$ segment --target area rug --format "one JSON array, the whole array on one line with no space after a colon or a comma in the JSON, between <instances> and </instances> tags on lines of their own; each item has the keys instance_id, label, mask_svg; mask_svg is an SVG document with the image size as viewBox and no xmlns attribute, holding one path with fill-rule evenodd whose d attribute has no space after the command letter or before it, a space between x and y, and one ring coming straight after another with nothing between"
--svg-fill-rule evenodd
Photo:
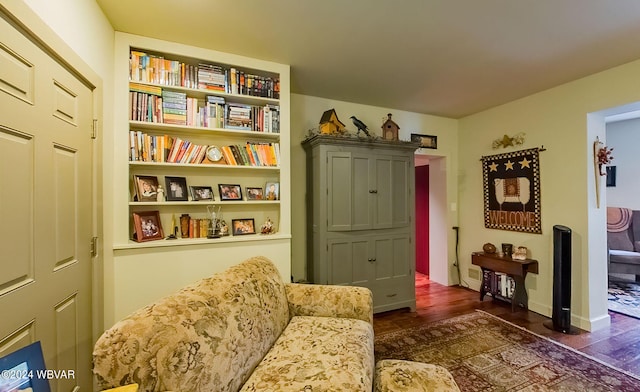
<instances>
[{"instance_id":1,"label":"area rug","mask_svg":"<svg viewBox=\"0 0 640 392\"><path fill-rule=\"evenodd\" d=\"M610 278L609 280L608 295L608 309L615 312L620 313L636 318L640 319L640 284L633 282L615 280Z\"/></svg>"},{"instance_id":2,"label":"area rug","mask_svg":"<svg viewBox=\"0 0 640 392\"><path fill-rule=\"evenodd\" d=\"M441 365L450 371L462 391L605 391L628 392L640 390L640 379L628 373L615 369L577 351L530 332L482 311L478 311L465 315L408 329L376 335L375 352L376 361L383 359L404 359Z\"/></svg>"}]
</instances>

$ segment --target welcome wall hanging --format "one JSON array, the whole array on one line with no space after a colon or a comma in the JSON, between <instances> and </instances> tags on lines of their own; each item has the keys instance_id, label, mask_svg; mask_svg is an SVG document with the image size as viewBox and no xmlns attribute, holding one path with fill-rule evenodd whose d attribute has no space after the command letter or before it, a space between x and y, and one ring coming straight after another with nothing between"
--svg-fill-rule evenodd
<instances>
[{"instance_id":1,"label":"welcome wall hanging","mask_svg":"<svg viewBox=\"0 0 640 392\"><path fill-rule=\"evenodd\" d=\"M486 228L541 234L540 179L539 154L545 148L534 148L524 150L482 157L484 193L484 220Z\"/></svg>"}]
</instances>

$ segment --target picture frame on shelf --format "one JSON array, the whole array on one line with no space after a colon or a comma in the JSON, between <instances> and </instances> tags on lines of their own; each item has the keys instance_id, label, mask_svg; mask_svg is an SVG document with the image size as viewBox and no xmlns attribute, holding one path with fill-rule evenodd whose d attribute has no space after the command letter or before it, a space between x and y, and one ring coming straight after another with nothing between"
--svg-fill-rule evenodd
<instances>
[{"instance_id":1,"label":"picture frame on shelf","mask_svg":"<svg viewBox=\"0 0 640 392\"><path fill-rule=\"evenodd\" d=\"M220 195L220 201L242 201L242 193L241 186L237 184L218 184Z\"/></svg>"},{"instance_id":2,"label":"picture frame on shelf","mask_svg":"<svg viewBox=\"0 0 640 392\"><path fill-rule=\"evenodd\" d=\"M193 201L199 201L214 200L214 194L213 190L211 186L191 186L190 188Z\"/></svg>"},{"instance_id":3,"label":"picture frame on shelf","mask_svg":"<svg viewBox=\"0 0 640 392\"><path fill-rule=\"evenodd\" d=\"M419 147L422 148L437 149L437 136L432 135L418 134L412 133L411 136L411 141L419 143Z\"/></svg>"},{"instance_id":4,"label":"picture frame on shelf","mask_svg":"<svg viewBox=\"0 0 640 392\"><path fill-rule=\"evenodd\" d=\"M146 201L157 202L157 193L159 185L157 176L139 175L134 175L135 201L142 202L148 202Z\"/></svg>"},{"instance_id":5,"label":"picture frame on shelf","mask_svg":"<svg viewBox=\"0 0 640 392\"><path fill-rule=\"evenodd\" d=\"M256 234L255 227L255 223L253 218L247 218L243 219L232 219L232 232L234 236L241 235Z\"/></svg>"},{"instance_id":6,"label":"picture frame on shelf","mask_svg":"<svg viewBox=\"0 0 640 392\"><path fill-rule=\"evenodd\" d=\"M135 212L133 213L134 227L134 240L137 242L143 242L163 239L164 235L160 218L159 211L155 210L153 211Z\"/></svg>"},{"instance_id":7,"label":"picture frame on shelf","mask_svg":"<svg viewBox=\"0 0 640 392\"><path fill-rule=\"evenodd\" d=\"M264 198L263 188L257 187L246 187L246 192L247 200L263 200Z\"/></svg>"},{"instance_id":8,"label":"picture frame on shelf","mask_svg":"<svg viewBox=\"0 0 640 392\"><path fill-rule=\"evenodd\" d=\"M187 182L185 177L181 177L165 176L166 192L166 201L188 201L188 193Z\"/></svg>"},{"instance_id":9,"label":"picture frame on shelf","mask_svg":"<svg viewBox=\"0 0 640 392\"><path fill-rule=\"evenodd\" d=\"M267 182L265 186L265 193L266 191L265 199L268 200L279 200L279 183L277 182Z\"/></svg>"}]
</instances>

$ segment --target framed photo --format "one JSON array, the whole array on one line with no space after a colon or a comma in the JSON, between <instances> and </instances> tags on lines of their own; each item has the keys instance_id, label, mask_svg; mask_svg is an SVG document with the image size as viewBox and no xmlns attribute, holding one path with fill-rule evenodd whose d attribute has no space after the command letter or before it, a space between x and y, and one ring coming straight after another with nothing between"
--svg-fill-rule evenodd
<instances>
[{"instance_id":1,"label":"framed photo","mask_svg":"<svg viewBox=\"0 0 640 392\"><path fill-rule=\"evenodd\" d=\"M164 236L159 215L159 211L148 211L144 212L134 212L133 215L135 232L134 235L134 241L141 242L164 239Z\"/></svg>"},{"instance_id":2,"label":"framed photo","mask_svg":"<svg viewBox=\"0 0 640 392\"><path fill-rule=\"evenodd\" d=\"M188 201L188 193L186 179L185 177L175 177L165 176L166 190L166 197L167 201Z\"/></svg>"},{"instance_id":3,"label":"framed photo","mask_svg":"<svg viewBox=\"0 0 640 392\"><path fill-rule=\"evenodd\" d=\"M266 194L265 199L268 200L279 200L279 183L273 182L267 182L265 187L266 191Z\"/></svg>"},{"instance_id":4,"label":"framed photo","mask_svg":"<svg viewBox=\"0 0 640 392\"><path fill-rule=\"evenodd\" d=\"M263 188L255 187L247 187L246 190L247 200L262 200L264 199Z\"/></svg>"},{"instance_id":5,"label":"framed photo","mask_svg":"<svg viewBox=\"0 0 640 392\"><path fill-rule=\"evenodd\" d=\"M220 197L221 201L237 201L242 200L242 195L241 186L236 184L219 184L218 187L219 187Z\"/></svg>"},{"instance_id":6,"label":"framed photo","mask_svg":"<svg viewBox=\"0 0 640 392\"><path fill-rule=\"evenodd\" d=\"M606 187L616 187L616 166L606 166Z\"/></svg>"},{"instance_id":7,"label":"framed photo","mask_svg":"<svg viewBox=\"0 0 640 392\"><path fill-rule=\"evenodd\" d=\"M0 373L3 375L0 378L0 391L24 391L28 390L42 392L50 392L50 386L47 377L35 377L38 373L46 370L40 341L36 341L1 358L0 359Z\"/></svg>"},{"instance_id":8,"label":"framed photo","mask_svg":"<svg viewBox=\"0 0 640 392\"><path fill-rule=\"evenodd\" d=\"M193 200L196 201L209 200L213 200L214 196L212 187L208 186L191 186L190 188Z\"/></svg>"},{"instance_id":9,"label":"framed photo","mask_svg":"<svg viewBox=\"0 0 640 392\"><path fill-rule=\"evenodd\" d=\"M256 234L255 228L254 219L232 219L232 232L234 236L239 235Z\"/></svg>"},{"instance_id":10,"label":"framed photo","mask_svg":"<svg viewBox=\"0 0 640 392\"><path fill-rule=\"evenodd\" d=\"M417 142L420 144L420 148L438 149L437 148L437 136L429 135L417 134L413 134L412 132L411 137L411 141L413 142Z\"/></svg>"},{"instance_id":11,"label":"framed photo","mask_svg":"<svg viewBox=\"0 0 640 392\"><path fill-rule=\"evenodd\" d=\"M152 176L134 175L134 181L136 196L136 201L157 201L158 180L156 176Z\"/></svg>"}]
</instances>

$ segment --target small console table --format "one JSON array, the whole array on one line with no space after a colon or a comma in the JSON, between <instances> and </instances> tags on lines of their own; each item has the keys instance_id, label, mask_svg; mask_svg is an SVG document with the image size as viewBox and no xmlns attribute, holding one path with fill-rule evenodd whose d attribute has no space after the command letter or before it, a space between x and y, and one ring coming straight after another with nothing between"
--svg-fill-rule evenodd
<instances>
[{"instance_id":1,"label":"small console table","mask_svg":"<svg viewBox=\"0 0 640 392\"><path fill-rule=\"evenodd\" d=\"M481 252L472 252L472 264L481 267L483 275L480 296L481 302L487 293L491 294L493 298L499 298L511 302L513 311L515 310L515 306L518 305L528 309L528 298L525 286L525 277L528 272L538 274L538 261L530 259L520 260L515 260L510 257L502 256ZM505 274L512 278L515 283L515 290L511 299L502 296L497 292L494 284L487 280L493 278L495 272L500 272Z\"/></svg>"}]
</instances>

